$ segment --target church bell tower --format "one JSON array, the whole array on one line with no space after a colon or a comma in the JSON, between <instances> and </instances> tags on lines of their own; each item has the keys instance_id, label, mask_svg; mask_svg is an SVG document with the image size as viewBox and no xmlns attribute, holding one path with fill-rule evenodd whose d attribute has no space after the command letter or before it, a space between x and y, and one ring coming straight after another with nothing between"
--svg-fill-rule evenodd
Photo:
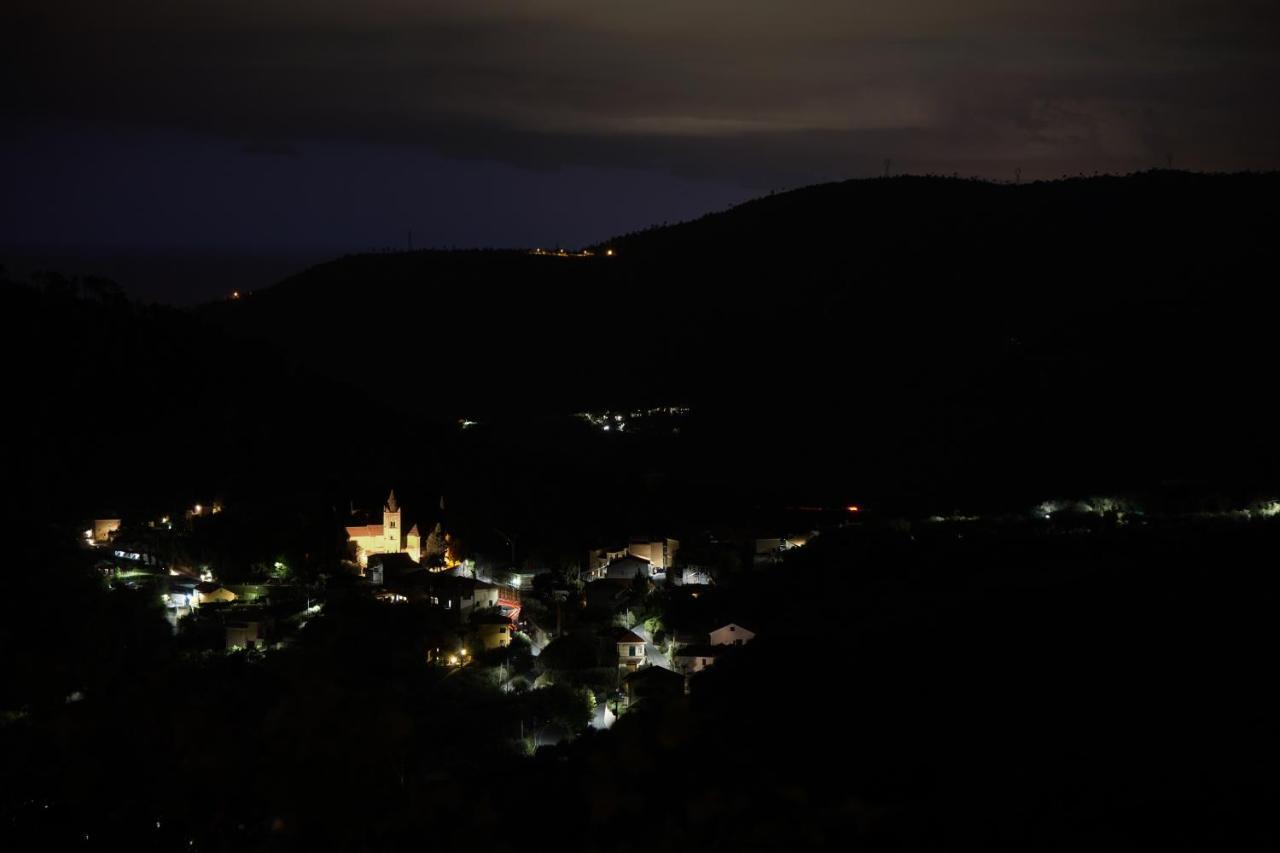
<instances>
[{"instance_id":1,"label":"church bell tower","mask_svg":"<svg viewBox=\"0 0 1280 853\"><path fill-rule=\"evenodd\" d=\"M393 489L392 489L384 506L383 519L383 526L384 548L387 553L396 553L402 550L403 532L401 526L401 513Z\"/></svg>"}]
</instances>

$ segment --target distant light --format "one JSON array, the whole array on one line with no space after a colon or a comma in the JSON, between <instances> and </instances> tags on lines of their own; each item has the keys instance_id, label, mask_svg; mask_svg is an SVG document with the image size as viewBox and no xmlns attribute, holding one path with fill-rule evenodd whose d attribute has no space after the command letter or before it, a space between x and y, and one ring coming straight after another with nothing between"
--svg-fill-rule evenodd
<instances>
[{"instance_id":1,"label":"distant light","mask_svg":"<svg viewBox=\"0 0 1280 853\"><path fill-rule=\"evenodd\" d=\"M847 511L851 513L859 513L861 508L857 505L851 505L846 507Z\"/></svg>"},{"instance_id":2,"label":"distant light","mask_svg":"<svg viewBox=\"0 0 1280 853\"><path fill-rule=\"evenodd\" d=\"M614 250L610 248L606 250L605 255L611 257L614 255Z\"/></svg>"},{"instance_id":3,"label":"distant light","mask_svg":"<svg viewBox=\"0 0 1280 853\"><path fill-rule=\"evenodd\" d=\"M194 508L195 514L199 515L202 511L202 505L200 504L196 504Z\"/></svg>"},{"instance_id":4,"label":"distant light","mask_svg":"<svg viewBox=\"0 0 1280 853\"><path fill-rule=\"evenodd\" d=\"M241 295L239 291L238 290L232 292L231 297L234 301L234 299L239 299Z\"/></svg>"}]
</instances>

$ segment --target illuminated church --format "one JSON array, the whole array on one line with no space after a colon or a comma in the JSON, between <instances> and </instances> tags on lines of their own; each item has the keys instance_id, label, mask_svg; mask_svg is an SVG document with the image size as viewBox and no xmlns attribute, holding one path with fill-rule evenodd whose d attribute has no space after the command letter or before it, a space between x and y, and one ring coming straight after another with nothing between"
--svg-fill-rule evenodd
<instances>
[{"instance_id":1,"label":"illuminated church","mask_svg":"<svg viewBox=\"0 0 1280 853\"><path fill-rule=\"evenodd\" d=\"M354 544L358 563L362 569L366 567L370 556L379 554L406 553L415 563L421 560L421 539L418 527L415 523L406 534L401 525L401 511L392 489L383 509L383 523L378 525L349 526L345 528L349 541Z\"/></svg>"}]
</instances>

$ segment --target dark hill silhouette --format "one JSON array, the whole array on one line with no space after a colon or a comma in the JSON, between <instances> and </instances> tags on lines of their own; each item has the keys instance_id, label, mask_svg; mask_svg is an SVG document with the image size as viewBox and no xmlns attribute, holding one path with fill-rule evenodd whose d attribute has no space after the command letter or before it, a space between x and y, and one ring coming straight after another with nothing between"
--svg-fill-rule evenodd
<instances>
[{"instance_id":1,"label":"dark hill silhouette","mask_svg":"<svg viewBox=\"0 0 1280 853\"><path fill-rule=\"evenodd\" d=\"M1254 289L1275 270L1278 175L1154 173L1019 185L924 177L850 181L775 195L691 222L619 237L594 248L614 248L615 257L555 258L516 252L427 252L353 256L321 265L249 298L205 307L204 316L240 336L272 342L313 368L369 391L390 406L420 415L518 417L612 405L678 402L693 405L716 456L695 455L714 477L769 466L781 480L851 480L911 492L1002 479L1004 485L1193 478L1268 479L1277 461L1261 431L1272 298Z\"/></svg>"},{"instance_id":2,"label":"dark hill silhouette","mask_svg":"<svg viewBox=\"0 0 1280 853\"><path fill-rule=\"evenodd\" d=\"M339 482L347 486L366 482L379 491L393 473L407 478L432 462L424 453L404 454L409 435L430 447L429 432L381 409L376 399L291 364L266 345L235 340L186 311L131 303L108 281L43 274L33 285L8 280L0 269L0 308L8 322L3 344L12 408L4 456L5 501L9 518L65 521L106 513L165 511L218 496L294 494ZM337 413L355 410L363 416L345 419Z\"/></svg>"}]
</instances>

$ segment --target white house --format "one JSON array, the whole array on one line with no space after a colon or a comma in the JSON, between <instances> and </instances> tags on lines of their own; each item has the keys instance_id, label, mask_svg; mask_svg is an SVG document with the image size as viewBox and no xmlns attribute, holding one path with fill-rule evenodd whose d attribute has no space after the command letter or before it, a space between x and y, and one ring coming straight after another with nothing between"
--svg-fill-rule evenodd
<instances>
[{"instance_id":1,"label":"white house","mask_svg":"<svg viewBox=\"0 0 1280 853\"><path fill-rule=\"evenodd\" d=\"M617 647L619 667L634 671L645 663L645 640L629 630L620 628L615 633L615 640Z\"/></svg>"},{"instance_id":2,"label":"white house","mask_svg":"<svg viewBox=\"0 0 1280 853\"><path fill-rule=\"evenodd\" d=\"M672 567L679 548L679 541L670 538L653 540L634 539L628 544L627 552L631 556L647 560L655 571L662 572Z\"/></svg>"},{"instance_id":3,"label":"white house","mask_svg":"<svg viewBox=\"0 0 1280 853\"><path fill-rule=\"evenodd\" d=\"M673 655L673 662L677 671L687 674L700 672L713 664L722 649L716 646L701 644L681 646Z\"/></svg>"},{"instance_id":4,"label":"white house","mask_svg":"<svg viewBox=\"0 0 1280 853\"><path fill-rule=\"evenodd\" d=\"M627 556L612 561L605 567L604 577L610 579L632 579L638 576L649 577L653 574L653 568L650 562L646 559L633 556Z\"/></svg>"},{"instance_id":5,"label":"white house","mask_svg":"<svg viewBox=\"0 0 1280 853\"><path fill-rule=\"evenodd\" d=\"M743 645L751 641L755 637L755 633L735 623L730 623L709 633L711 646Z\"/></svg>"}]
</instances>

